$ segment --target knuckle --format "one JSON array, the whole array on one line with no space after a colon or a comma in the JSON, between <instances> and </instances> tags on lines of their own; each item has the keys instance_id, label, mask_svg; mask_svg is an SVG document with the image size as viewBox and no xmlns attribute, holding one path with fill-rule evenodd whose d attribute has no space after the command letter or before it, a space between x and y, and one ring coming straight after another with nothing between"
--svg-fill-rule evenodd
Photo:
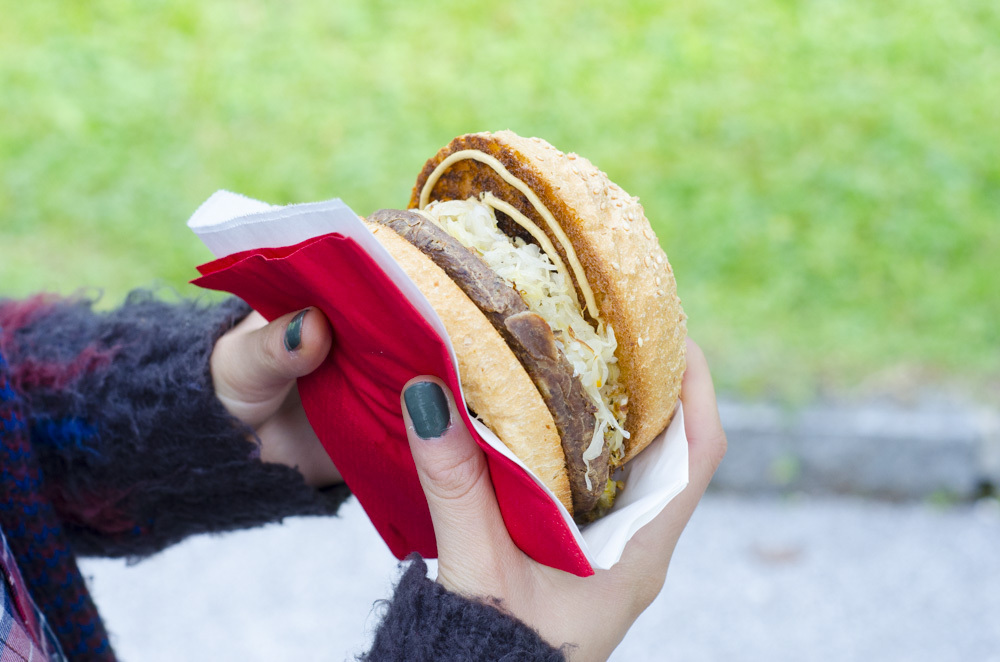
<instances>
[{"instance_id":1,"label":"knuckle","mask_svg":"<svg viewBox=\"0 0 1000 662\"><path fill-rule=\"evenodd\" d=\"M659 595L665 584L667 569L666 564L650 564L635 586L632 603L637 615L646 609Z\"/></svg>"},{"instance_id":2,"label":"knuckle","mask_svg":"<svg viewBox=\"0 0 1000 662\"><path fill-rule=\"evenodd\" d=\"M636 571L626 578L622 578L612 587L608 599L617 604L621 604L631 621L637 618L658 597L664 586L666 575L666 568L654 567L650 564L640 564L635 567Z\"/></svg>"},{"instance_id":3,"label":"knuckle","mask_svg":"<svg viewBox=\"0 0 1000 662\"><path fill-rule=\"evenodd\" d=\"M665 572L664 574L649 578L649 580L641 584L637 593L633 608L637 611L637 616L648 608L660 594L665 584Z\"/></svg>"},{"instance_id":4,"label":"knuckle","mask_svg":"<svg viewBox=\"0 0 1000 662\"><path fill-rule=\"evenodd\" d=\"M713 469L717 469L726 455L728 448L728 442L727 437L724 431L720 429L716 437L710 443L711 452L709 456Z\"/></svg>"},{"instance_id":5,"label":"knuckle","mask_svg":"<svg viewBox=\"0 0 1000 662\"><path fill-rule=\"evenodd\" d=\"M282 340L279 334L269 327L257 332L257 342L254 343L255 356L259 364L272 372L277 372L282 364L283 349Z\"/></svg>"},{"instance_id":6,"label":"knuckle","mask_svg":"<svg viewBox=\"0 0 1000 662\"><path fill-rule=\"evenodd\" d=\"M425 467L425 473L429 480L429 486L435 496L443 500L457 501L465 499L488 475L486 464L480 457L474 455L458 457L443 457Z\"/></svg>"}]
</instances>

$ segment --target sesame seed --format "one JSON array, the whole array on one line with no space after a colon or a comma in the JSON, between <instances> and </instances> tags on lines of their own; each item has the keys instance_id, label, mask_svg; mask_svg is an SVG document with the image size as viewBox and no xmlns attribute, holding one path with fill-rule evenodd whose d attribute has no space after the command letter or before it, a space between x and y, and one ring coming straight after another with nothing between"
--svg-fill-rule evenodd
<instances>
[{"instance_id":1,"label":"sesame seed","mask_svg":"<svg viewBox=\"0 0 1000 662\"><path fill-rule=\"evenodd\" d=\"M647 227L643 229L643 235L648 239L653 239L655 235L649 227Z\"/></svg>"},{"instance_id":2,"label":"sesame seed","mask_svg":"<svg viewBox=\"0 0 1000 662\"><path fill-rule=\"evenodd\" d=\"M643 346L643 338L640 336L639 335L637 342L638 342L638 346L641 347Z\"/></svg>"},{"instance_id":3,"label":"sesame seed","mask_svg":"<svg viewBox=\"0 0 1000 662\"><path fill-rule=\"evenodd\" d=\"M663 297L665 293L664 290L660 289L658 289L656 293L658 297Z\"/></svg>"},{"instance_id":4,"label":"sesame seed","mask_svg":"<svg viewBox=\"0 0 1000 662\"><path fill-rule=\"evenodd\" d=\"M651 263L651 260L649 256L647 255L644 259L644 265L647 267L649 267Z\"/></svg>"},{"instance_id":5,"label":"sesame seed","mask_svg":"<svg viewBox=\"0 0 1000 662\"><path fill-rule=\"evenodd\" d=\"M570 153L567 155L570 160L576 160L578 155L575 153Z\"/></svg>"},{"instance_id":6,"label":"sesame seed","mask_svg":"<svg viewBox=\"0 0 1000 662\"><path fill-rule=\"evenodd\" d=\"M613 261L612 260L611 265L614 270L620 270L620 266L618 262Z\"/></svg>"},{"instance_id":7,"label":"sesame seed","mask_svg":"<svg viewBox=\"0 0 1000 662\"><path fill-rule=\"evenodd\" d=\"M655 280L655 282L657 286L661 285L662 280L660 277L656 277Z\"/></svg>"},{"instance_id":8,"label":"sesame seed","mask_svg":"<svg viewBox=\"0 0 1000 662\"><path fill-rule=\"evenodd\" d=\"M658 254L656 257L656 260L658 264L662 264L664 260L664 256L662 254Z\"/></svg>"}]
</instances>

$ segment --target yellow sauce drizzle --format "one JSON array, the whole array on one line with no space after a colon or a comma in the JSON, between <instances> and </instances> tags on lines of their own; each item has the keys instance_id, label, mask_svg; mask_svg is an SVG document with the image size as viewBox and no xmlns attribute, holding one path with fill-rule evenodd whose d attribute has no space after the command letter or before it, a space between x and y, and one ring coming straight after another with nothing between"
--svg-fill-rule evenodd
<instances>
[{"instance_id":1,"label":"yellow sauce drizzle","mask_svg":"<svg viewBox=\"0 0 1000 662\"><path fill-rule=\"evenodd\" d=\"M431 190L446 170L460 160L475 160L489 166L506 182L525 195L536 211L545 221L549 229L563 249L578 284L586 302L587 309L594 320L598 319L599 312L594 295L582 267L568 238L551 213L534 192L523 181L511 174L499 160L489 155L476 150L461 150L451 154L438 165L426 180L419 197L419 208L423 209L429 203ZM512 206L498 199L494 195L484 196L483 202L505 213L532 235L566 279L568 283L572 282L558 253L543 231ZM540 237L545 237L546 241L542 242Z\"/></svg>"}]
</instances>

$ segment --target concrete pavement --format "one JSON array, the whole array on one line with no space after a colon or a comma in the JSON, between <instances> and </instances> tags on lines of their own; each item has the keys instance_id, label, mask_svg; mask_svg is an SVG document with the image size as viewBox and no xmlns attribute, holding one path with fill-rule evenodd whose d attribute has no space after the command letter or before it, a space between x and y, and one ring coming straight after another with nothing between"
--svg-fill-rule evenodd
<instances>
[{"instance_id":1,"label":"concrete pavement","mask_svg":"<svg viewBox=\"0 0 1000 662\"><path fill-rule=\"evenodd\" d=\"M948 498L969 499L1000 486L1000 411L937 392L904 403L892 398L869 398L861 402L822 401L793 409L766 402L750 402L721 398L719 411L730 440L729 454L712 483L719 489L752 494L782 494L790 491L814 494L849 494L897 500L904 499Z\"/></svg>"},{"instance_id":2,"label":"concrete pavement","mask_svg":"<svg viewBox=\"0 0 1000 662\"><path fill-rule=\"evenodd\" d=\"M634 627L611 659L621 662L628 660L816 660L1000 660L1000 507L995 499L944 508L920 503L883 503L839 497L757 497L711 494L703 502L678 547L664 591ZM395 562L353 500L336 520L300 519L254 531L193 539L132 567L120 561L88 560L82 564L123 661L269 660L344 660L363 650L378 619L372 604L388 595L397 572Z\"/></svg>"}]
</instances>

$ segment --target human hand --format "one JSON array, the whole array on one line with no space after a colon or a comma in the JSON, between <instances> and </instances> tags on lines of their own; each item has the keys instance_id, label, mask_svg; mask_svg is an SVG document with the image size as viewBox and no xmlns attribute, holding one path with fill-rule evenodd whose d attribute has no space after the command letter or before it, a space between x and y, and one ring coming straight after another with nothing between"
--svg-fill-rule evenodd
<instances>
[{"instance_id":1,"label":"human hand","mask_svg":"<svg viewBox=\"0 0 1000 662\"><path fill-rule=\"evenodd\" d=\"M598 570L594 576L581 578L534 562L514 545L501 518L485 457L462 423L448 388L435 378L419 377L407 383L403 393L403 410L415 465L428 502L437 540L439 559L438 582L447 589L467 597L500 599L501 607L537 631L551 645L564 648L570 660L606 660L639 615L661 591L674 547L726 451L726 438L720 422L711 377L703 354L695 342L688 340L687 367L681 393L689 452L690 484L654 520L637 532L627 545L618 564L608 570Z\"/></svg>"},{"instance_id":2,"label":"human hand","mask_svg":"<svg viewBox=\"0 0 1000 662\"><path fill-rule=\"evenodd\" d=\"M216 395L230 413L254 430L261 442L261 460L296 467L310 486L323 487L342 482L342 478L310 426L303 410L295 379L308 374L319 366L329 353L332 343L332 334L328 321L318 309L310 308L275 319L269 324L258 313L253 313L218 340L212 354L210 364Z\"/></svg>"}]
</instances>

